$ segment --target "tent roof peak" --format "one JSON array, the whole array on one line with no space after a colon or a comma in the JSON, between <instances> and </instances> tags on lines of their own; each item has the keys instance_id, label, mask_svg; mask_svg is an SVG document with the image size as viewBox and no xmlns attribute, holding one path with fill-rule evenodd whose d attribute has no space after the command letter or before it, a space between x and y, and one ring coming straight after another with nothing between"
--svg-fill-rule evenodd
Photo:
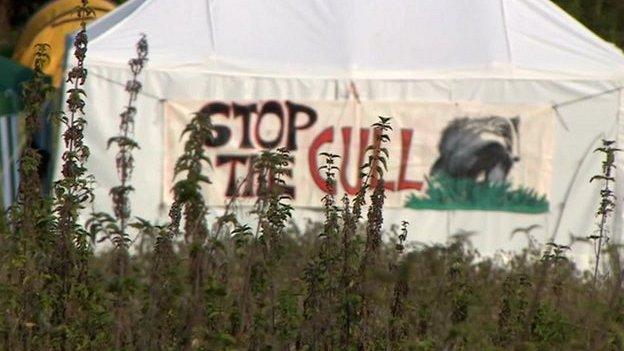
<instances>
[{"instance_id":1,"label":"tent roof peak","mask_svg":"<svg viewBox=\"0 0 624 351\"><path fill-rule=\"evenodd\" d=\"M598 37L548 0L344 0L277 0L265 2L240 0L132 0L90 26L91 44L88 57L94 62L105 64L125 64L134 54L134 45L141 33L146 33L150 46L150 67L157 69L186 69L258 75L317 76L391 76L421 72L516 72L552 72L582 76L624 75L624 56L619 49Z\"/></svg>"}]
</instances>

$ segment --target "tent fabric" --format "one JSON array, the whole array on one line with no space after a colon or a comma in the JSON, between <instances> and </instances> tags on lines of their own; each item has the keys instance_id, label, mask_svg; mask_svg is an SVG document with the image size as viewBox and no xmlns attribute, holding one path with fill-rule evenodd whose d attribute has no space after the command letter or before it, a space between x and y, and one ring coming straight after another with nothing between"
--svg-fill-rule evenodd
<instances>
[{"instance_id":1,"label":"tent fabric","mask_svg":"<svg viewBox=\"0 0 624 351\"><path fill-rule=\"evenodd\" d=\"M36 13L28 22L22 32L16 44L14 52L13 59L29 67L34 63L35 55L35 45L39 43L45 43L50 45L50 63L44 70L45 73L53 77L53 85L59 88L62 82L63 72L64 54L66 50L66 36L77 29L80 23L75 17L75 10L77 6L81 5L81 0L56 0L49 3ZM100 17L116 7L112 2L105 0L90 0L89 3L95 14L96 18Z\"/></svg>"},{"instance_id":2,"label":"tent fabric","mask_svg":"<svg viewBox=\"0 0 624 351\"><path fill-rule=\"evenodd\" d=\"M493 254L502 250L518 250L526 247L526 237L510 236L512 229L537 224L536 239L546 243L552 236L559 243L568 243L570 235L585 236L592 232L594 211L598 202L599 184L587 182L600 169L600 158L591 152L603 138L616 138L620 146L624 141L623 97L624 57L620 50L602 40L547 0L351 0L341 1L319 0L274 1L232 0L132 0L89 26L90 45L87 57L88 79L84 88L89 99L86 108L87 118L86 141L93 154L87 166L97 181L95 211L110 211L109 188L116 185L115 150L107 150L106 141L117 132L117 117L128 99L123 87L131 74L125 64L135 55L135 44L142 32L149 38L149 63L139 78L144 86L137 102L135 137L142 149L135 151L132 203L133 215L160 222L166 221L167 209L163 201L163 164L164 106L166 101L251 100L276 99L307 100L347 100L356 88L360 100L436 102L473 101L495 104L558 104L555 143L550 212L539 216L475 211L386 211L384 226L406 220L412 223L409 240L441 243L461 229L480 233L471 239L482 254ZM590 245L574 244L572 254L580 266L588 265L594 251ZM619 167L615 191L624 199L624 168ZM318 218L315 210L297 209L297 219ZM618 238L622 230L622 211L618 209L613 236Z\"/></svg>"},{"instance_id":3,"label":"tent fabric","mask_svg":"<svg viewBox=\"0 0 624 351\"><path fill-rule=\"evenodd\" d=\"M548 0L457 0L387 1L383 0L313 1L193 0L181 2L176 0L134 0L123 6L116 13L91 26L92 40L90 61L123 66L131 55L135 38L141 33L146 33L150 40L150 69L187 69L233 75L274 76L305 78L412 79L434 76L539 77L570 75L580 77L624 77L624 60L619 49L599 38Z\"/></svg>"}]
</instances>

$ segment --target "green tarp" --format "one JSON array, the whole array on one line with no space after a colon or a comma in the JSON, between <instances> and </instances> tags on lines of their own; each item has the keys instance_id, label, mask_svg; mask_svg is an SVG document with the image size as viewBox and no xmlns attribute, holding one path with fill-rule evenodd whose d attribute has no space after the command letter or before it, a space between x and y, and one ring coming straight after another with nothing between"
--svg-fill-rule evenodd
<instances>
[{"instance_id":1,"label":"green tarp","mask_svg":"<svg viewBox=\"0 0 624 351\"><path fill-rule=\"evenodd\" d=\"M0 56L0 116L18 112L20 108L19 99L21 92L21 87L22 83L31 79L34 74L32 70L17 63L7 58Z\"/></svg>"}]
</instances>

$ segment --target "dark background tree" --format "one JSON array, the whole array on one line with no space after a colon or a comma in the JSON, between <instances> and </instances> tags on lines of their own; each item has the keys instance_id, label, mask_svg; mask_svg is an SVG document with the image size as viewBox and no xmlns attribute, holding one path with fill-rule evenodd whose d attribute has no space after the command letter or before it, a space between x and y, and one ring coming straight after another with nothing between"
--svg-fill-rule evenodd
<instances>
[{"instance_id":1,"label":"dark background tree","mask_svg":"<svg viewBox=\"0 0 624 351\"><path fill-rule=\"evenodd\" d=\"M11 56L13 46L19 35L19 31L35 12L42 8L42 7L51 0L0 0L0 55ZM127 0L109 0L109 1L120 4Z\"/></svg>"},{"instance_id":2,"label":"dark background tree","mask_svg":"<svg viewBox=\"0 0 624 351\"><path fill-rule=\"evenodd\" d=\"M586 26L606 40L615 44L620 48L624 47L624 0L552 0L558 5Z\"/></svg>"}]
</instances>

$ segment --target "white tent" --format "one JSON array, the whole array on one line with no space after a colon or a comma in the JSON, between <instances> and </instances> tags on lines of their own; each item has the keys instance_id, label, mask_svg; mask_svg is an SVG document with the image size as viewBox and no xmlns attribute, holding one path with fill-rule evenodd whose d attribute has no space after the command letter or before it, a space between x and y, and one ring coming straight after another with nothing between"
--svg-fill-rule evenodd
<instances>
[{"instance_id":1,"label":"white tent","mask_svg":"<svg viewBox=\"0 0 624 351\"><path fill-rule=\"evenodd\" d=\"M166 152L164 110L167 102L220 100L243 101L272 99L314 101L343 101L355 95L362 101L447 103L472 100L488 104L523 104L555 106L557 118L554 127L549 212L541 215L477 211L441 211L388 210L387 225L405 219L411 222L410 239L438 243L461 229L478 232L472 241L483 253L525 247L525 237L510 237L510 229L536 224L541 226L534 234L543 242L554 234L556 242L567 243L570 235L585 236L593 231L598 185L587 181L600 168L600 157L589 155L602 137L624 142L621 87L624 79L624 56L620 50L596 36L548 0L287 0L131 0L89 27L88 78L86 85L88 126L86 140L92 151L89 167L97 182L95 209L109 210L108 188L118 183L114 163L115 150L106 150L106 140L117 132L117 118L127 98L122 86L129 77L128 59L135 56L135 43L144 32L149 40L149 64L140 78L144 91L139 98L135 137L142 149L136 152L136 170L131 181L136 190L132 195L133 215L161 221L166 217L163 165ZM592 249L584 243L572 248L579 264L587 265ZM624 189L624 173L618 173L618 194ZM623 211L618 209L615 221L619 224Z\"/></svg>"}]
</instances>

